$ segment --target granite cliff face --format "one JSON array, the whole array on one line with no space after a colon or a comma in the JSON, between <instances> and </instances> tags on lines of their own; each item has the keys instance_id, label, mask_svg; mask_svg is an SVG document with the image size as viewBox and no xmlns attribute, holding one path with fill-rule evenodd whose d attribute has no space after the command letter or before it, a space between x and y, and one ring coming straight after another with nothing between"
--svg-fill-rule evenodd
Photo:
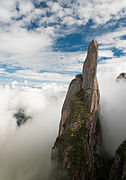
<instances>
[{"instance_id":1,"label":"granite cliff face","mask_svg":"<svg viewBox=\"0 0 126 180\"><path fill-rule=\"evenodd\" d=\"M61 119L59 130L59 134L56 140L52 149L51 159L52 165L52 175L54 180L62 180L60 179L67 180L67 179L74 180L91 180L100 179L100 170L102 167L102 162L100 146L100 133L98 113L99 98L100 98L98 85L97 81L96 74L98 59L98 46L97 41L93 40L88 47L88 51L86 59L84 63L82 75L77 75L73 81L70 84L62 110L62 114Z\"/></svg>"}]
</instances>

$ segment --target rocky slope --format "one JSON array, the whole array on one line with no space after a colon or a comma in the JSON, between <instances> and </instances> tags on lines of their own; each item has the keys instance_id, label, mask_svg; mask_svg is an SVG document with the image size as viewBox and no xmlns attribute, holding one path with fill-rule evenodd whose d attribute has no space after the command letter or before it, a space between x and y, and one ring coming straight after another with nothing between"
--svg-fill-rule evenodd
<instances>
[{"instance_id":1,"label":"rocky slope","mask_svg":"<svg viewBox=\"0 0 126 180\"><path fill-rule=\"evenodd\" d=\"M52 164L52 168L51 179L58 180L68 180L66 179L75 180L91 180L100 179L101 171L103 165L101 156L100 141L100 133L98 113L99 98L100 98L98 85L97 81L96 74L98 59L98 46L97 41L93 40L88 47L88 51L86 59L84 63L82 75L77 75L73 81L70 84L62 110L61 122L60 123L59 134L56 140L52 149L51 160Z\"/></svg>"}]
</instances>

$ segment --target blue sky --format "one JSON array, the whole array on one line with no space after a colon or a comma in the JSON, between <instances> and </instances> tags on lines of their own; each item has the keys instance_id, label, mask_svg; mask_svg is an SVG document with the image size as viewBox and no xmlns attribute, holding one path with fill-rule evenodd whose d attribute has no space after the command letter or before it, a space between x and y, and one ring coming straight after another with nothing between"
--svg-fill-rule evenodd
<instances>
[{"instance_id":1,"label":"blue sky","mask_svg":"<svg viewBox=\"0 0 126 180\"><path fill-rule=\"evenodd\" d=\"M13 81L18 81L23 84L24 80L33 86L37 86L44 82L51 83L51 82L60 83L69 83L70 81L76 74L81 72L82 66L85 58L88 45L92 39L97 39L99 46L99 66L98 71L99 75L106 73L112 73L116 75L122 71L126 71L126 1L112 0L64 0L5 0L1 0L0 3L0 84L9 84Z\"/></svg>"}]
</instances>

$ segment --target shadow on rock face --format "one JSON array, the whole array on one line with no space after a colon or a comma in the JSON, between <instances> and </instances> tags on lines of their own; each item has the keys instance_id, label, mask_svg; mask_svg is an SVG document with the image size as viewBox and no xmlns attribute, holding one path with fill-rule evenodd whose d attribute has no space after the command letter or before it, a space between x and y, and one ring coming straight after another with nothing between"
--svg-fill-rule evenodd
<instances>
[{"instance_id":1,"label":"shadow on rock face","mask_svg":"<svg viewBox=\"0 0 126 180\"><path fill-rule=\"evenodd\" d=\"M25 123L28 122L26 121L30 119L33 117L29 116L26 115L24 110L23 109L19 109L18 112L14 113L14 115L13 115L16 120L17 124L18 128L19 127Z\"/></svg>"}]
</instances>

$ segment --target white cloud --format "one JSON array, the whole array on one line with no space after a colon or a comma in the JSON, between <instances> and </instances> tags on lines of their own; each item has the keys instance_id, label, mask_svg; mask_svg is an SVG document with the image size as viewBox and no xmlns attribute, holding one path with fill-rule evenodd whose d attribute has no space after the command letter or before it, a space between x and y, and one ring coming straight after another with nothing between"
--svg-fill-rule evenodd
<instances>
[{"instance_id":1,"label":"white cloud","mask_svg":"<svg viewBox=\"0 0 126 180\"><path fill-rule=\"evenodd\" d=\"M20 14L28 15L26 14L31 13L33 12L30 12L34 10L34 8L33 3L29 1L24 1L24 0L20 2L19 3Z\"/></svg>"},{"instance_id":2,"label":"white cloud","mask_svg":"<svg viewBox=\"0 0 126 180\"><path fill-rule=\"evenodd\" d=\"M99 50L99 57L113 57L113 53L114 54L111 50Z\"/></svg>"},{"instance_id":3,"label":"white cloud","mask_svg":"<svg viewBox=\"0 0 126 180\"><path fill-rule=\"evenodd\" d=\"M100 62L98 65L98 74L97 72L99 82L102 83L103 80L107 79L111 79L115 80L120 73L125 72L126 72L126 56L124 56L117 58L113 58L109 60L105 60Z\"/></svg>"},{"instance_id":4,"label":"white cloud","mask_svg":"<svg viewBox=\"0 0 126 180\"><path fill-rule=\"evenodd\" d=\"M119 28L112 32L109 32L108 34L108 32L100 36L99 36L96 38L98 42L102 44L101 48L109 48L107 49L112 48L114 47L118 49L122 49L122 50L126 48L126 40L122 39L120 39L122 35L123 36L126 35L126 27L122 27L124 28Z\"/></svg>"},{"instance_id":5,"label":"white cloud","mask_svg":"<svg viewBox=\"0 0 126 180\"><path fill-rule=\"evenodd\" d=\"M12 0L5 0L7 1L1 0L0 3L0 21L7 23L10 23L8 22L12 19L10 18L13 17L15 15L17 15L14 9L14 8L16 5L16 0L10 1Z\"/></svg>"},{"instance_id":6,"label":"white cloud","mask_svg":"<svg viewBox=\"0 0 126 180\"><path fill-rule=\"evenodd\" d=\"M81 52L65 52L67 53L59 52L42 52L40 53L31 53L30 55L28 54L14 54L13 56L7 57L1 57L1 63L5 63L5 62L10 66L9 64L16 66L16 65L27 68L27 67L30 68L40 71L39 70L57 71L67 71L68 68L71 72L72 70L73 69L69 67L72 65L77 65L76 70L79 71L81 71L80 70L81 65L85 58L86 54L87 53ZM80 65L77 64L79 63ZM78 67L79 65L80 67Z\"/></svg>"},{"instance_id":7,"label":"white cloud","mask_svg":"<svg viewBox=\"0 0 126 180\"><path fill-rule=\"evenodd\" d=\"M91 19L95 22L95 26L105 23L111 19L115 20L125 16L125 10L126 4L124 0L120 3L121 2L117 0L111 1L98 0L92 1L83 1L79 0L76 2L72 3L69 1L58 0L60 1L53 3L55 2L50 1L46 2L48 6L47 8L35 8L32 0L25 1L9 0L6 1L2 0L0 3L1 12L4 11L0 17L0 21L2 22L0 30L0 61L8 66L19 67L24 68L24 70L19 70L11 74L11 75L3 70L2 69L2 73L7 77L20 77L29 79L30 78L38 80L47 80L51 81L56 79L61 82L63 81L68 82L74 76L70 74L73 71L81 72L82 64L86 56L85 52L72 53L52 52L53 45L57 37L72 33L77 31L77 26L87 23ZM121 27L110 33L108 32L97 36L98 43L100 43L99 57L114 58L114 54L111 49L114 47L120 49L124 52L126 51L126 41L119 38L124 35L125 35L126 29ZM31 22L36 22L36 19L38 19L38 28L34 29L28 31L26 27L30 25ZM52 71L48 73L39 73L40 70ZM67 25L67 28L61 30L62 25ZM46 16L46 13L51 13L53 14L49 17ZM67 74L61 74L60 71L67 71ZM19 12L15 9L17 4L20 10ZM19 19L23 14L23 18ZM48 26L51 22L53 24ZM15 20L17 17L19 20ZM59 20L59 24L57 23Z\"/></svg>"},{"instance_id":8,"label":"white cloud","mask_svg":"<svg viewBox=\"0 0 126 180\"><path fill-rule=\"evenodd\" d=\"M8 77L14 78L25 79L33 81L41 81L39 84L43 81L52 81L64 83L68 83L73 79L77 72L81 72L82 70L83 63L86 57L87 52L61 53L47 52L49 53L42 53L37 56L33 55L32 53L30 58L22 55L20 56L14 56L12 60L10 57L9 57L2 61L3 63L7 62L7 67L13 69L16 67L22 67L23 69L22 71L20 68L13 73L5 72L6 68L1 68L3 76ZM99 61L101 57L112 58L110 59L103 60L99 62L98 69L98 77L102 80L103 77L113 76L115 78L118 74L122 72L126 72L126 56L116 57L113 56L113 52L111 50L107 50L101 49L99 52ZM44 71L40 73L40 70ZM48 72L43 72L46 71ZM35 82L34 85L35 87Z\"/></svg>"},{"instance_id":9,"label":"white cloud","mask_svg":"<svg viewBox=\"0 0 126 180\"><path fill-rule=\"evenodd\" d=\"M51 46L52 42L50 38L43 32L29 32L24 29L14 29L14 31L6 32L1 32L0 35L0 42L1 40L0 49L0 53L5 54L5 56L9 54L16 54L31 53L35 53L44 51L48 48L47 47Z\"/></svg>"},{"instance_id":10,"label":"white cloud","mask_svg":"<svg viewBox=\"0 0 126 180\"><path fill-rule=\"evenodd\" d=\"M57 12L61 10L62 10L62 8L59 3L55 2L49 2L48 5L50 5L52 13L53 12Z\"/></svg>"},{"instance_id":11,"label":"white cloud","mask_svg":"<svg viewBox=\"0 0 126 180\"><path fill-rule=\"evenodd\" d=\"M101 123L102 131L101 129L102 135L102 137L104 145L108 153L112 156L114 156L115 152L121 143L125 140L126 136L126 130L125 132L126 126L125 118L126 116L126 110L125 106L126 98L126 82L118 83L120 82L117 83L115 79L111 79L110 77L105 80L103 80L100 84L100 105Z\"/></svg>"},{"instance_id":12,"label":"white cloud","mask_svg":"<svg viewBox=\"0 0 126 180\"><path fill-rule=\"evenodd\" d=\"M12 180L14 179L19 180L38 179L41 177L42 180L46 179L48 174L49 168L50 151L53 144L56 136L58 132L58 126L60 119L61 105L62 105L65 93L65 88L61 85L59 86L55 84L49 85L45 84L40 88L42 89L23 87L13 86L13 89L8 86L4 88L0 86L0 120L1 118L0 125L0 160L1 158L0 164L1 168L0 169L0 179L8 180ZM16 120L13 116L16 111L17 113L20 108L24 109L26 115L32 116L32 119L29 119L23 126L19 127L16 126Z\"/></svg>"},{"instance_id":13,"label":"white cloud","mask_svg":"<svg viewBox=\"0 0 126 180\"><path fill-rule=\"evenodd\" d=\"M109 0L105 1L103 0L87 1L83 1L79 0L73 3L70 3L70 1L66 1L60 0L57 2L48 1L47 3L48 7L43 9L36 9L33 4L33 2L29 0L27 1L21 1L15 0L11 1L9 0L5 1L1 0L1 13L1 19L3 22L7 20L9 20L13 17L17 17L20 15L25 15L27 16L23 18L27 21L28 19L31 20L37 17L41 17L42 14L46 15L46 12L50 12L54 14L48 18L44 18L43 20L47 25L50 21L51 18L53 23L57 23L57 18L61 18L60 24L61 23L62 24L66 23L71 26L73 24L72 22L76 23L77 24L86 24L91 18L97 25L101 24L105 24L108 21L112 19L118 19L124 17L125 17L126 13L125 11L126 7L126 3L125 0L120 1L118 0L109 1ZM16 10L16 5L17 3L20 10L18 13ZM71 17L72 21L66 21L68 17L69 20ZM63 5L66 4L66 7Z\"/></svg>"},{"instance_id":14,"label":"white cloud","mask_svg":"<svg viewBox=\"0 0 126 180\"><path fill-rule=\"evenodd\" d=\"M45 81L60 82L64 82L68 83L70 82L73 77L74 79L74 75L60 74L61 73L49 72L51 73L47 72L39 73L32 70L17 70L14 74L13 72L13 76L16 77L25 79L30 80Z\"/></svg>"},{"instance_id":15,"label":"white cloud","mask_svg":"<svg viewBox=\"0 0 126 180\"><path fill-rule=\"evenodd\" d=\"M77 11L80 18L85 22L86 22L90 19L93 19L94 22L98 24L97 25L101 24L105 24L108 21L114 18L112 17L115 16L117 17L115 18L119 18L123 16L125 17L125 13L122 16L121 10L125 11L126 5L126 4L125 0L121 1L121 4L119 0L115 0L111 1L110 0L104 1L105 0L84 1L78 0L78 6Z\"/></svg>"},{"instance_id":16,"label":"white cloud","mask_svg":"<svg viewBox=\"0 0 126 180\"><path fill-rule=\"evenodd\" d=\"M1 15L0 16L1 25L0 32L0 39L1 43L0 48L0 55L8 56L16 54L21 54L25 53L30 55L30 53L39 53L45 51L49 51L50 47L52 46L53 40L51 36L53 36L53 31L54 31L53 27L49 27L45 28L43 26L39 28L34 31L28 31L26 27L31 25L29 24L37 18L40 18L43 13L47 13L43 10L35 8L32 1L28 0L29 1L19 1L15 0L11 1L10 0L4 1L2 0L0 3L0 11ZM17 5L18 5L19 11L15 10ZM23 18L20 17L24 14ZM19 20L15 19L19 18Z\"/></svg>"},{"instance_id":17,"label":"white cloud","mask_svg":"<svg viewBox=\"0 0 126 180\"><path fill-rule=\"evenodd\" d=\"M112 1L108 0L106 1L102 0L86 1L78 0L73 3L69 2L71 1L66 1L60 0L56 3L51 2L53 1L49 1L47 4L49 5L50 9L51 12L55 13L55 16L62 17L62 23L66 23L71 26L72 25L71 21L67 21L66 22L67 18L71 18L74 23L79 24L85 24L91 19L93 20L96 25L104 24L109 21L113 19L114 20L119 19L126 16L126 4L125 0L121 1L121 4L119 0L114 0ZM65 7L64 5L64 3L66 6L66 8L62 8Z\"/></svg>"}]
</instances>

